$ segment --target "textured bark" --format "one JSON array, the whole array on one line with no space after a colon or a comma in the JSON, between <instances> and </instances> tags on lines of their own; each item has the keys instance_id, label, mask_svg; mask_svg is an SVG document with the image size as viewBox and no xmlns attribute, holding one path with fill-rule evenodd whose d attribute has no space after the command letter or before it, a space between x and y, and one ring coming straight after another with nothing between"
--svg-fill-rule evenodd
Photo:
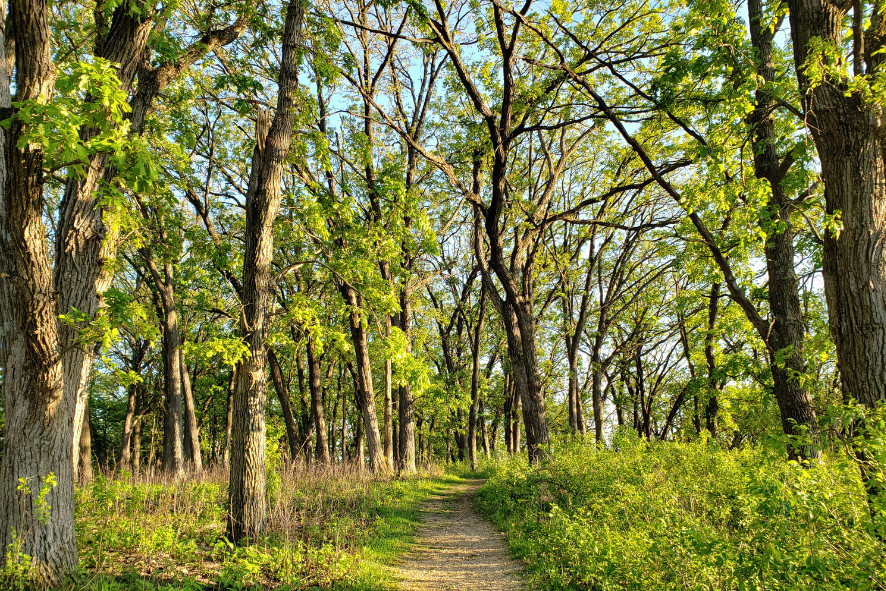
<instances>
[{"instance_id":1,"label":"textured bark","mask_svg":"<svg viewBox=\"0 0 886 591\"><path fill-rule=\"evenodd\" d=\"M590 307L591 284L597 264L597 255L594 240L589 240L587 267L583 289L580 300L578 314L574 325L569 325L573 317L572 310L572 295L562 298L564 320L567 324L567 328L564 332L566 343L566 352L569 369L567 399L569 426L572 435L585 434L586 429L581 402L581 395L578 377L578 356L581 337L585 327Z\"/></svg>"},{"instance_id":2,"label":"textured bark","mask_svg":"<svg viewBox=\"0 0 886 591\"><path fill-rule=\"evenodd\" d=\"M298 429L292 409L289 393L284 381L282 372L275 351L270 346L267 350L267 358L272 378L272 382L280 404L286 430L291 459L297 459L301 443L299 438Z\"/></svg>"},{"instance_id":3,"label":"textured bark","mask_svg":"<svg viewBox=\"0 0 886 591\"><path fill-rule=\"evenodd\" d=\"M341 436L341 460L342 466L346 466L348 462L347 449L347 397L342 395L341 394L341 372L339 378L339 392L341 400L342 409Z\"/></svg>"},{"instance_id":4,"label":"textured bark","mask_svg":"<svg viewBox=\"0 0 886 591\"><path fill-rule=\"evenodd\" d=\"M78 448L78 479L80 483L84 485L92 482L94 478L94 472L92 462L92 446L91 425L88 402L83 415L81 433Z\"/></svg>"},{"instance_id":5,"label":"textured bark","mask_svg":"<svg viewBox=\"0 0 886 591\"><path fill-rule=\"evenodd\" d=\"M96 190L102 182L111 182L116 173L108 164L108 154L91 156L85 177L73 176L67 182L60 210L59 230L56 237L56 282L59 288L59 312L67 315L74 308L92 319L101 305L103 292L111 285L112 273L105 263L115 257L120 237L108 234L111 228L104 223L100 195ZM125 2L118 5L107 24L100 10L95 11L97 36L94 54L119 65L118 72L122 90L129 91L138 72L139 86L131 100L130 132L137 135L142 132L145 118L156 97L183 72L208 53L235 40L246 31L248 16L245 11L234 23L223 29L208 31L179 54L156 67L150 66L151 56L147 43L154 24L154 12L150 6L139 0L132 4ZM74 442L79 435L79 426L93 360L84 346L77 346L78 336L75 327L63 327L62 337L65 354L63 358L66 395L75 395ZM85 127L80 132L85 137L94 134L96 130Z\"/></svg>"},{"instance_id":6,"label":"textured bark","mask_svg":"<svg viewBox=\"0 0 886 591\"><path fill-rule=\"evenodd\" d=\"M605 436L604 427L604 403L602 393L602 375L603 373L601 352L605 333L600 333L599 328L592 347L590 363L592 372L592 400L594 420L595 436L595 441L602 442ZM600 318L603 319L606 311L601 311Z\"/></svg>"},{"instance_id":7,"label":"textured bark","mask_svg":"<svg viewBox=\"0 0 886 591\"><path fill-rule=\"evenodd\" d=\"M246 201L246 241L244 254L242 308L240 319L240 331L249 348L250 356L237 364L237 377L233 403L235 413L233 429L229 497L229 513L227 529L235 542L258 539L264 530L267 517L266 494L266 432L265 415L267 394L266 377L266 343L272 294L273 225L282 199L281 187L284 164L291 142L293 126L293 88L297 83L297 51L301 44L303 7L299 0L293 0L287 6L284 28L276 110L272 123L267 127L267 115L259 116L256 128L257 143L253 153L251 174Z\"/></svg>"},{"instance_id":8,"label":"textured bark","mask_svg":"<svg viewBox=\"0 0 886 591\"><path fill-rule=\"evenodd\" d=\"M305 464L310 464L312 460L311 440L313 431L313 424L311 413L309 398L309 392L306 382L302 352L300 348L296 353L296 363L297 377L300 397L299 402L299 442L297 448L303 453ZM291 459L296 460L298 456L295 456Z\"/></svg>"},{"instance_id":9,"label":"textured bark","mask_svg":"<svg viewBox=\"0 0 886 591\"><path fill-rule=\"evenodd\" d=\"M487 420L484 400L481 398L479 402L478 419L482 444L485 457L490 457L490 447L489 434L487 426Z\"/></svg>"},{"instance_id":10,"label":"textured bark","mask_svg":"<svg viewBox=\"0 0 886 591\"><path fill-rule=\"evenodd\" d=\"M798 280L795 273L795 254L791 213L794 205L781 184L787 169L783 164L789 161L777 153L777 135L772 114L777 104L765 85L757 91L755 108L749 118L754 128L753 140L755 175L767 181L771 189L770 201L766 209L767 221L761 224L766 231L765 251L769 284L769 306L773 321L767 342L775 396L780 409L783 431L791 436L805 432L809 442L789 446L790 456L800 458L817 458L821 455L818 443L818 422L811 398L802 384L802 376L806 375L807 368L803 354L805 329L800 302ZM757 74L769 85L777 82L773 54L774 31L764 23L762 0L748 0L749 23L752 42L757 51ZM886 304L881 291L880 300L881 312L886 316ZM706 416L714 415L715 408L708 408ZM716 426L709 423L708 429L716 432ZM827 282L827 261L824 275ZM880 373L880 379L886 377L886 373ZM880 369L886 372L886 363Z\"/></svg>"},{"instance_id":11,"label":"textured bark","mask_svg":"<svg viewBox=\"0 0 886 591\"><path fill-rule=\"evenodd\" d=\"M133 471L132 460L132 454L133 440L136 426L136 422L141 422L136 417L136 410L138 402L140 388L140 384L130 384L127 389L128 394L127 399L127 408L122 429L120 454L118 464L118 469Z\"/></svg>"},{"instance_id":12,"label":"textured bark","mask_svg":"<svg viewBox=\"0 0 886 591\"><path fill-rule=\"evenodd\" d=\"M493 294L492 299L505 325L513 383L521 404L529 458L531 463L536 463L541 459L544 449L549 442L549 437L544 398L538 364L535 336L537 321L532 311L531 298L518 291L513 279L504 262L500 247L494 247L490 263L501 283L508 283L506 299L502 300ZM488 290L493 289L491 278L484 270L484 281ZM491 231L487 220L487 234ZM524 273L532 273L524 268Z\"/></svg>"},{"instance_id":13,"label":"textured bark","mask_svg":"<svg viewBox=\"0 0 886 591\"><path fill-rule=\"evenodd\" d=\"M484 329L486 310L486 290L481 288L481 294L479 308L473 329L472 358L471 403L468 420L468 453L472 471L477 469L477 432L478 412L480 401L479 389L480 373L480 348L482 333Z\"/></svg>"},{"instance_id":14,"label":"textured bark","mask_svg":"<svg viewBox=\"0 0 886 591\"><path fill-rule=\"evenodd\" d=\"M130 463L133 475L138 475L141 470L141 451L143 423L142 416L140 416L135 422L133 429L132 442L132 453Z\"/></svg>"},{"instance_id":15,"label":"textured bark","mask_svg":"<svg viewBox=\"0 0 886 591\"><path fill-rule=\"evenodd\" d=\"M398 393L398 416L400 469L401 473L410 474L416 472L416 429L414 413L414 400L408 384L399 386ZM406 336L407 342L411 342L411 303L405 286L400 293L400 328Z\"/></svg>"},{"instance_id":16,"label":"textured bark","mask_svg":"<svg viewBox=\"0 0 886 591\"><path fill-rule=\"evenodd\" d=\"M177 309L173 291L173 263L165 263L162 274L150 258L150 253L144 252L144 258L154 279L155 286L160 298L162 308L161 314L164 397L164 407L163 466L165 473L181 478L185 470L183 446L183 406L181 385L180 348L180 338Z\"/></svg>"},{"instance_id":17,"label":"textured bark","mask_svg":"<svg viewBox=\"0 0 886 591\"><path fill-rule=\"evenodd\" d=\"M338 409L342 400L341 383L341 373L342 369L341 365L336 363L337 372L336 387L336 397L332 409L332 415L329 424L329 451L331 460L334 462L336 457L337 441ZM332 375L327 372L327 387L330 382ZM330 369L332 369L333 363L330 363Z\"/></svg>"},{"instance_id":18,"label":"textured bark","mask_svg":"<svg viewBox=\"0 0 886 591\"><path fill-rule=\"evenodd\" d=\"M507 454L512 454L516 451L513 447L513 440L512 436L513 424L512 416L513 412L513 394L512 379L510 373L505 373L504 400L504 432Z\"/></svg>"},{"instance_id":19,"label":"textured bark","mask_svg":"<svg viewBox=\"0 0 886 591\"><path fill-rule=\"evenodd\" d=\"M361 387L358 373L354 370L353 366L349 365L349 369L353 379L353 384L355 392L355 409L358 413L358 418L353 427L354 433L354 450L353 459L356 466L357 470L361 472L365 471L365 461L364 446L365 442L364 427L365 421L359 419L359 417L364 414L361 404L366 395L360 392Z\"/></svg>"},{"instance_id":20,"label":"textured bark","mask_svg":"<svg viewBox=\"0 0 886 591\"><path fill-rule=\"evenodd\" d=\"M355 373L360 387L355 391L357 406L362 412L370 470L375 473L384 473L388 471L384 450L380 435L375 403L371 363L368 346L368 340L365 328L362 324L362 315L360 311L362 303L356 290L347 283L340 284L340 290L345 301L352 310L349 316L351 338L356 357Z\"/></svg>"},{"instance_id":21,"label":"textured bark","mask_svg":"<svg viewBox=\"0 0 886 591\"><path fill-rule=\"evenodd\" d=\"M231 448L233 424L233 414L234 410L233 403L233 399L235 387L236 372L233 370L229 383L226 408L227 408L226 416L224 446L221 458L221 463L224 468L229 469L230 465Z\"/></svg>"},{"instance_id":22,"label":"textured bark","mask_svg":"<svg viewBox=\"0 0 886 591\"><path fill-rule=\"evenodd\" d=\"M805 103L805 113L820 160L827 214L841 213L842 230L837 234L828 230L824 237L824 275L830 331L835 342L844 398L853 398L872 409L886 401L886 228L886 158L884 154L884 125L880 108L866 104L860 93L848 91L848 80L827 75L824 82L811 88L804 72L806 63L813 58L809 49L816 39L833 42L837 48L842 47L843 19L850 4L831 3L824 0L788 0L796 75ZM883 6L875 5L865 40L865 54L856 56L856 61L863 61L868 76L878 76L883 65L883 34L876 28L884 22Z\"/></svg>"},{"instance_id":23,"label":"textured bark","mask_svg":"<svg viewBox=\"0 0 886 591\"><path fill-rule=\"evenodd\" d=\"M203 462L199 439L199 428L189 370L186 365L183 350L179 349L182 395L184 408L183 427L183 452L185 463L188 469L196 475L203 471Z\"/></svg>"},{"instance_id":24,"label":"textured bark","mask_svg":"<svg viewBox=\"0 0 886 591\"><path fill-rule=\"evenodd\" d=\"M111 229L103 222L103 207L99 206L100 195L97 190L102 182L107 182L108 153L90 156L85 175L73 174L68 179L60 207L58 231L56 235L55 280L59 294L59 314L71 314L74 309L91 319L98 312L104 291L110 286L112 276L105 263L116 254L118 236L108 235ZM152 9L138 1L139 10L132 10L129 4L123 3L116 8L107 27L101 26L93 54L120 65L117 72L121 90L129 92L153 25ZM63 326L61 332L65 395L75 397L74 441L78 441L86 402L88 383L94 360L89 353L92 343L81 343L77 327ZM96 129L85 126L80 131L81 137L87 138L96 134Z\"/></svg>"},{"instance_id":25,"label":"textured bark","mask_svg":"<svg viewBox=\"0 0 886 591\"><path fill-rule=\"evenodd\" d=\"M331 463L325 417L325 412L322 395L322 383L320 361L316 354L313 337L308 334L307 350L309 377L309 385L311 400L311 413L314 423L314 430L316 434L315 447L315 457L317 461L323 464Z\"/></svg>"},{"instance_id":26,"label":"textured bark","mask_svg":"<svg viewBox=\"0 0 886 591\"><path fill-rule=\"evenodd\" d=\"M395 465L394 460L395 450L393 416L393 365L391 359L385 357L384 366L384 384L383 417L384 431L383 440L384 454L387 462L389 470L393 470ZM390 338L391 320L390 316L386 315L385 320L385 337Z\"/></svg>"},{"instance_id":27,"label":"textured bark","mask_svg":"<svg viewBox=\"0 0 886 591\"><path fill-rule=\"evenodd\" d=\"M516 139L523 131L515 120L514 102L517 96L515 77L520 31L524 21L520 16L510 21L505 8L497 3L492 8L497 42L501 57L501 89L497 95L498 107L494 110L487 104L487 100L475 84L448 26L448 15L442 3L436 3L436 9L439 21L428 21L435 40L446 52L458 80L472 106L482 118L490 146L490 176L488 204L480 202L483 155L475 152L470 193L475 215L474 253L483 273L483 279L494 306L504 322L512 373L522 403L529 461L535 463L540 460L550 440L541 377L539 373L536 344L537 317L533 310L535 277L534 256L530 251L534 232L516 233L513 247L509 255L505 254L503 233L514 226L503 219L505 210L511 203L509 181L511 150ZM545 213L565 161L562 156L558 165L546 167L550 176L543 181L548 187L539 197L535 213L530 216L527 226L544 227L541 218ZM518 14L525 17L531 4L525 3ZM497 279L505 295L499 294L492 273ZM488 243L488 262L486 256L481 234Z\"/></svg>"},{"instance_id":28,"label":"textured bark","mask_svg":"<svg viewBox=\"0 0 886 591\"><path fill-rule=\"evenodd\" d=\"M57 302L43 219L43 153L40 145L17 146L24 130L22 123L13 118L9 128L0 130L0 300L0 336L4 371L2 390L6 422L4 447L0 468L0 548L0 567L7 564L7 549L14 548L30 556L35 576L57 586L78 564L74 530L73 459L74 399L64 393ZM49 6L42 0L20 0L10 5L9 18L16 33L15 73L16 101L48 99L55 79L49 25ZM51 519L43 523L34 505L41 490L41 479L53 474L57 482L44 499L51 508ZM12 115L6 60L0 60L0 108L6 118ZM17 490L19 479L25 479L30 493ZM0 38L0 47L5 46L5 39Z\"/></svg>"}]
</instances>

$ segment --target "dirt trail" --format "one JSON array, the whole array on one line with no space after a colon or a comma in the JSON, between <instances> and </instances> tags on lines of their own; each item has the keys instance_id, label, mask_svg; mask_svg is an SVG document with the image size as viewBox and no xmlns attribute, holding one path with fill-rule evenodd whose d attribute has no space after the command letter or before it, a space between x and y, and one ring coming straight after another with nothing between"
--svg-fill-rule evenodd
<instances>
[{"instance_id":1,"label":"dirt trail","mask_svg":"<svg viewBox=\"0 0 886 591\"><path fill-rule=\"evenodd\" d=\"M400 581L399 588L403 591L518 591L523 589L520 564L508 555L503 535L474 511L471 502L474 493L481 484L482 480L468 480L435 495L422 509L422 524L418 527L416 548L402 561L395 574Z\"/></svg>"}]
</instances>

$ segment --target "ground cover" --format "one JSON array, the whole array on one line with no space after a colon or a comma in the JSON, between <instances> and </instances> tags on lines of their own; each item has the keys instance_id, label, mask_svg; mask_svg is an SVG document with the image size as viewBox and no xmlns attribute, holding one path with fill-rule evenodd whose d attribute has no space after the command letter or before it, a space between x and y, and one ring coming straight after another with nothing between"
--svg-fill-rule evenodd
<instances>
[{"instance_id":1,"label":"ground cover","mask_svg":"<svg viewBox=\"0 0 886 591\"><path fill-rule=\"evenodd\" d=\"M883 542L884 515L872 520L856 465L843 453L826 454L822 462L807 468L784 460L783 454L759 446L730 451L706 442L651 444L622 436L612 450L579 444L559 450L534 469L520 456L491 467L491 477L477 494L477 508L508 534L511 551L526 562L532 583L542 589L740 589L886 589L886 546Z\"/></svg>"}]
</instances>

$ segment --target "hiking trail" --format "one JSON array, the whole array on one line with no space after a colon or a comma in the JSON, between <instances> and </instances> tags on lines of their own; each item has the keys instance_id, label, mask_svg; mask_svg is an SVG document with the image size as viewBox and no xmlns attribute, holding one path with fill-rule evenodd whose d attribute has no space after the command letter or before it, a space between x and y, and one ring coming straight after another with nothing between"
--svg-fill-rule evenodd
<instances>
[{"instance_id":1,"label":"hiking trail","mask_svg":"<svg viewBox=\"0 0 886 591\"><path fill-rule=\"evenodd\" d=\"M525 589L522 578L522 566L508 554L504 537L494 526L480 517L473 508L471 499L483 480L466 480L436 494L422 508L422 521L416 533L416 547L394 568L400 591L521 591Z\"/></svg>"}]
</instances>

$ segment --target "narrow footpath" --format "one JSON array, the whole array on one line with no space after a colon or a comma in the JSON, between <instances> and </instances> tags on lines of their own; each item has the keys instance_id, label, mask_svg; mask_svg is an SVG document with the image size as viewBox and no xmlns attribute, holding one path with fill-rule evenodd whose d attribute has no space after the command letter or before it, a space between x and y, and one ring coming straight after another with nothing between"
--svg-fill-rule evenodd
<instances>
[{"instance_id":1,"label":"narrow footpath","mask_svg":"<svg viewBox=\"0 0 886 591\"><path fill-rule=\"evenodd\" d=\"M466 480L434 496L422 509L422 522L417 533L416 547L395 570L401 591L519 591L524 589L521 565L508 555L503 535L475 512L472 506L472 499L483 480Z\"/></svg>"}]
</instances>

